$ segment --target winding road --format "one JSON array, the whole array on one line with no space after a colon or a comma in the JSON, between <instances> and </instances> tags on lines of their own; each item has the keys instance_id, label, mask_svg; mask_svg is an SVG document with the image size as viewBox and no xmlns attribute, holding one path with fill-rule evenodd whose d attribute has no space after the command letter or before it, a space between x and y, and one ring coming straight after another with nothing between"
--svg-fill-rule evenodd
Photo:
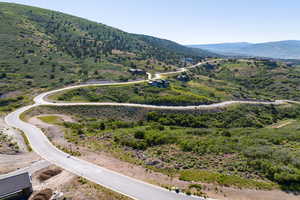
<instances>
[{"instance_id":1,"label":"winding road","mask_svg":"<svg viewBox=\"0 0 300 200\"><path fill-rule=\"evenodd\" d=\"M239 103L250 104L272 104L276 105L289 102L298 103L293 101L285 100L279 100L272 102L240 101L228 101L210 105L188 106L160 106L139 104L121 103L108 103L104 102L98 103L81 103L51 102L47 101L45 97L61 91L83 87L92 86L122 85L146 82L146 81L160 78L162 75L166 75L184 72L189 68L192 68L204 64L204 62L185 68L181 68L177 71L173 72L161 73L155 74L152 79L152 75L148 73L148 80L117 83L87 84L75 86L71 86L43 93L34 98L34 104L20 108L6 116L5 121L8 125L22 130L28 138L32 148L35 152L48 161L56 165L77 175L85 178L91 181L136 200L198 200L204 198L182 194L178 194L157 186L146 183L115 172L88 162L69 155L53 146L45 135L42 130L33 125L23 121L19 118L21 114L35 107L43 105L62 106L85 105L114 106L144 107L158 109L164 109L189 110L208 108L217 108Z\"/></svg>"}]
</instances>

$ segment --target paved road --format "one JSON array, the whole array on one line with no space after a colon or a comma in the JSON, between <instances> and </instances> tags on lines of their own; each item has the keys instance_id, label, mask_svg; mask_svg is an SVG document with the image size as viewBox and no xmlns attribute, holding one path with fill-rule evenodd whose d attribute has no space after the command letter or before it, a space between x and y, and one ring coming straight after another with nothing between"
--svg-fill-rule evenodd
<instances>
[{"instance_id":1,"label":"paved road","mask_svg":"<svg viewBox=\"0 0 300 200\"><path fill-rule=\"evenodd\" d=\"M68 158L69 155L61 151L52 145L42 131L37 127L25 122L20 119L20 115L31 108L42 105L70 106L71 105L107 105L120 106L143 107L162 109L175 109L180 110L224 107L236 103L259 104L281 104L287 102L286 100L280 100L273 102L232 101L228 101L210 105L188 106L158 106L137 104L121 103L59 103L49 102L44 98L47 96L54 93L70 89L89 86L122 85L126 84L141 83L148 80L141 80L143 81L138 81L119 83L89 84L76 86L72 86L48 92L43 93L34 98L34 104L19 109L6 116L5 120L7 124L22 130L27 136L34 151L46 160L75 174L86 178L96 183L130 197L134 199L143 200L189 200L204 199L199 197L189 196L182 194L178 194L156 186L122 175L110 170L101 167L75 157ZM185 67L175 72L169 72L155 75L153 79L158 79L160 75L164 75L183 72L187 70ZM202 62L197 65L191 66L190 68L203 64ZM148 78L151 79L152 75L148 73Z\"/></svg>"},{"instance_id":2,"label":"paved road","mask_svg":"<svg viewBox=\"0 0 300 200\"><path fill-rule=\"evenodd\" d=\"M26 134L34 151L50 162L57 165L75 174L86 178L94 182L118 192L135 199L144 200L172 200L176 199L185 200L200 199L200 198L188 196L183 194L177 194L156 186L145 183L117 173L77 158L73 157L68 158L69 155L59 150L52 145L40 129L19 119L20 114L29 109L37 105L33 105L24 107L10 114L5 118L7 123L10 125L23 130Z\"/></svg>"}]
</instances>

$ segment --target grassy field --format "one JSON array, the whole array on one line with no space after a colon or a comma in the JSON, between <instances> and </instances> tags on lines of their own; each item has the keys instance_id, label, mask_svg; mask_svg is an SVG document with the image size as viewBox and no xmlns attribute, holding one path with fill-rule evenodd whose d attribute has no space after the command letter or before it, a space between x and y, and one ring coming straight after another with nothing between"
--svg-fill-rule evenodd
<instances>
[{"instance_id":1,"label":"grassy field","mask_svg":"<svg viewBox=\"0 0 300 200\"><path fill-rule=\"evenodd\" d=\"M115 113L107 111L111 116L103 115L104 108L99 108L91 106L82 107L43 107L50 113L71 113L77 119L77 123L63 123L66 129L65 138L69 141L88 148L94 151L106 151L123 160L144 166L151 169L178 177L183 180L214 183L226 186L263 189L279 188L298 191L299 187L300 168L299 164L300 142L300 125L300 107L296 105L266 106L242 105L235 105L220 111L197 113L189 112L185 113L177 112L169 112L146 110L132 110L128 108L128 116L123 116L120 121L120 113L127 113L122 110L114 109ZM289 124L280 128L271 127L286 120L291 120ZM131 113L138 113L138 119ZM38 109L32 112L37 113ZM134 120L129 118L134 116Z\"/></svg>"},{"instance_id":2,"label":"grassy field","mask_svg":"<svg viewBox=\"0 0 300 200\"><path fill-rule=\"evenodd\" d=\"M62 124L62 121L60 117L58 116L52 115L48 115L46 116L39 116L38 118L42 121L46 123L59 125Z\"/></svg>"}]
</instances>

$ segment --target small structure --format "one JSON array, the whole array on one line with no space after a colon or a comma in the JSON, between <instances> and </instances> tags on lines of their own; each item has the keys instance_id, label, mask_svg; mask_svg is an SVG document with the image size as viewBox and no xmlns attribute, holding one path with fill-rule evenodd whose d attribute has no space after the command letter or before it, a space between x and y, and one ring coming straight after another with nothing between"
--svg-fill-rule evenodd
<instances>
[{"instance_id":1,"label":"small structure","mask_svg":"<svg viewBox=\"0 0 300 200\"><path fill-rule=\"evenodd\" d=\"M129 72L136 75L145 75L146 73L147 72L141 69L136 69L132 68L128 70L130 71Z\"/></svg>"},{"instance_id":2,"label":"small structure","mask_svg":"<svg viewBox=\"0 0 300 200\"><path fill-rule=\"evenodd\" d=\"M285 64L289 67L292 67L297 64L293 62L286 62Z\"/></svg>"},{"instance_id":3,"label":"small structure","mask_svg":"<svg viewBox=\"0 0 300 200\"><path fill-rule=\"evenodd\" d=\"M160 79L152 81L149 81L149 85L161 88L165 88L169 87L169 81Z\"/></svg>"},{"instance_id":4,"label":"small structure","mask_svg":"<svg viewBox=\"0 0 300 200\"><path fill-rule=\"evenodd\" d=\"M27 172L1 179L0 180L0 199L3 200L17 200L26 199L30 196L33 191L32 186L31 179L28 172Z\"/></svg>"},{"instance_id":5,"label":"small structure","mask_svg":"<svg viewBox=\"0 0 300 200\"><path fill-rule=\"evenodd\" d=\"M193 63L194 59L193 61L193 58L183 58L182 61L188 63Z\"/></svg>"},{"instance_id":6,"label":"small structure","mask_svg":"<svg viewBox=\"0 0 300 200\"><path fill-rule=\"evenodd\" d=\"M178 75L177 78L177 80L184 82L186 82L190 81L190 77L187 75Z\"/></svg>"}]
</instances>

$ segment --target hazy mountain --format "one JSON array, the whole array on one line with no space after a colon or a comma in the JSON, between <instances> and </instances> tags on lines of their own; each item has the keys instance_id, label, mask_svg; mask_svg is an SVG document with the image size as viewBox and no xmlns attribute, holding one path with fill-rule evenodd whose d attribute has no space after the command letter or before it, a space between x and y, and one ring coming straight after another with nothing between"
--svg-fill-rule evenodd
<instances>
[{"instance_id":1,"label":"hazy mountain","mask_svg":"<svg viewBox=\"0 0 300 200\"><path fill-rule=\"evenodd\" d=\"M202 49L208 50L214 52L218 52L224 54L228 54L228 53L236 51L236 49L244 48L252 45L250 44L252 43L240 42L238 43L228 43L212 44L194 45L187 45L190 47Z\"/></svg>"},{"instance_id":2,"label":"hazy mountain","mask_svg":"<svg viewBox=\"0 0 300 200\"><path fill-rule=\"evenodd\" d=\"M227 43L215 44L193 45L189 45L190 47L194 47L210 51L227 55L244 55L275 58L288 59L300 59L300 41L296 40L288 40L286 41L271 42L261 43L255 43L257 44L241 42L243 43Z\"/></svg>"}]
</instances>

